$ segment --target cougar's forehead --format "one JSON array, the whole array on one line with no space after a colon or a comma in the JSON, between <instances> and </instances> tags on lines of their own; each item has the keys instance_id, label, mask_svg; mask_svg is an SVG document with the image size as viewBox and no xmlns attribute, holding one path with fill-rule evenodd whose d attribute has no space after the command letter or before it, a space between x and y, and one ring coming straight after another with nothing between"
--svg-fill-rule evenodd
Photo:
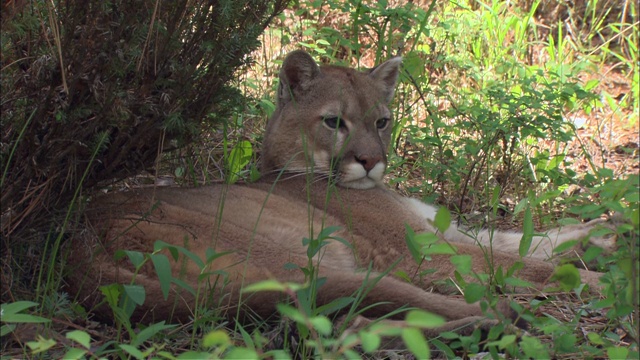
<instances>
[{"instance_id":1,"label":"cougar's forehead","mask_svg":"<svg viewBox=\"0 0 640 360\"><path fill-rule=\"evenodd\" d=\"M387 111L383 99L384 95L381 86L367 75L351 69L340 68L329 66L321 68L323 75L317 79L315 95L312 100L321 109L329 114L336 115L365 117L369 114L372 116L379 116L378 111Z\"/></svg>"}]
</instances>

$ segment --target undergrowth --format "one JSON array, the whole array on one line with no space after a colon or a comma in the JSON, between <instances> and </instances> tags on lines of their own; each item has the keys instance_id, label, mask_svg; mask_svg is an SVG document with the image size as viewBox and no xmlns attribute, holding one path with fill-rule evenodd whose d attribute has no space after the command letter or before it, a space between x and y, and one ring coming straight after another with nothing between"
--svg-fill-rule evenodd
<instances>
[{"instance_id":1,"label":"undergrowth","mask_svg":"<svg viewBox=\"0 0 640 360\"><path fill-rule=\"evenodd\" d=\"M431 347L446 357L467 356L486 350L489 357L542 358L638 358L638 266L639 206L638 145L618 149L631 159L632 170L611 166L605 144L594 154L588 144L614 122L633 129L638 123L638 10L635 2L579 1L573 9L555 1L465 1L454 3L427 1L298 1L276 18L261 37L263 46L252 54L256 61L251 68L240 67L235 80L226 75L226 84L252 101L241 104L224 102L218 112L192 115L196 124L226 115L218 127L206 126L198 143L180 144L181 149L165 154L155 171L182 185L256 180L262 127L275 108L276 75L284 53L302 47L322 62L367 68L397 54L405 59L393 111L396 121L388 178L389 185L407 195L443 205L457 214L474 214L460 219L474 226L528 229L555 227L608 216L618 237L618 251L606 255L589 248L580 260L603 271L603 297L594 299L583 294L580 282L565 281L569 295L550 292L512 301L512 305L532 326L530 333L518 336L496 329L482 345L479 332L467 337L444 333L440 339L423 339L419 329L438 325L440 320L422 312L409 312L403 325L374 324L356 332L329 316L330 310L313 307L313 294L323 280L313 276L314 263L301 270L310 275L308 284L259 283L245 292L280 291L292 299L291 304L280 304L276 323L257 319L252 327L227 323L215 308L200 308L192 324L136 324L128 321L134 306L145 301L144 287L115 285L103 290L115 324L107 327L97 323L61 288L65 257L60 248L68 234L52 221L49 232L24 235L38 238L39 252L6 244L6 219L41 213L5 205L18 173L8 168L23 147L44 142L46 130L29 127L46 113L55 126L99 116L82 108L66 111L63 85L41 96L51 111L28 105L35 95L17 82L14 100L21 104L6 118L3 110L2 171L3 289L2 320L3 357L134 358L272 358L384 357L384 338L391 336L401 337L407 349L419 358L429 356ZM152 263L165 287L178 280L166 271L168 258L160 251L187 254L189 250L158 243L154 253L122 253L137 267ZM126 80L129 67L147 66L146 76L154 71L152 58L141 56L148 30L145 26L134 34L139 44L110 57L138 59L107 73ZM74 210L82 206L87 165L75 170L68 207L59 207L69 223L77 222ZM161 93L138 99L125 89L111 93L110 103L141 101L140 109L156 115L155 106L168 107ZM45 7L36 1L37 8L11 36L20 38L42 26L55 33L55 17L44 22ZM466 299L495 305L496 295L485 286L458 281ZM628 91L613 94L594 73L615 72L628 80ZM96 131L90 142L76 144L87 152L88 164L111 142ZM39 66L61 83L71 82L53 58L43 57ZM20 287L33 272L14 277L26 262L36 263L36 291ZM505 288L519 281L510 275L516 269L502 269L492 285ZM162 117L165 130L176 124L186 114L171 112ZM316 252L333 230L327 227L318 239L305 239ZM572 264L559 267L559 275L571 279L576 272ZM190 259L204 269L215 254L203 260L190 253ZM213 43L201 43L203 54L221 51ZM3 57L3 74L9 62L22 62L18 55L14 58ZM112 104L116 122L127 112ZM106 103L97 87L91 101ZM158 149L158 143L145 143L145 154ZM70 51L71 45L36 43ZM189 96L167 83L167 91L182 96ZM466 270L464 259L457 259L461 275ZM3 54L9 36L3 25ZM585 126L596 128L596 134L584 135ZM414 254L419 262L430 253ZM77 72L78 82L88 81ZM141 181L129 179L125 186ZM142 127L140 138L148 135Z\"/></svg>"}]
</instances>

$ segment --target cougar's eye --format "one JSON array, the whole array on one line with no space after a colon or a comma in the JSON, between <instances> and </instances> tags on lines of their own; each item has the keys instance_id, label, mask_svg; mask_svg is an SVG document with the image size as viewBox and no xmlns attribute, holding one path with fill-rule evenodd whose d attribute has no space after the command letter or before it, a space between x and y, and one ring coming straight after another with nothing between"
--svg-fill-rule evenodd
<instances>
[{"instance_id":1,"label":"cougar's eye","mask_svg":"<svg viewBox=\"0 0 640 360\"><path fill-rule=\"evenodd\" d=\"M377 128L381 130L387 127L387 126L389 122L389 118L381 118L377 120L376 121L375 123Z\"/></svg>"},{"instance_id":2,"label":"cougar's eye","mask_svg":"<svg viewBox=\"0 0 640 360\"><path fill-rule=\"evenodd\" d=\"M345 127L344 123L339 117L333 116L323 117L323 122L325 125L331 129L335 129L343 127Z\"/></svg>"}]
</instances>

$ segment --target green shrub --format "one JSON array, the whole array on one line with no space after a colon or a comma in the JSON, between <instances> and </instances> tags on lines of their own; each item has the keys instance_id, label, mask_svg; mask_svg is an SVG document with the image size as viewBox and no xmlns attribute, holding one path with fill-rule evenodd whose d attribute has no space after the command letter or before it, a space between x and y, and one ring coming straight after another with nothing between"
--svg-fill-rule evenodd
<instances>
[{"instance_id":1,"label":"green shrub","mask_svg":"<svg viewBox=\"0 0 640 360\"><path fill-rule=\"evenodd\" d=\"M152 167L160 152L190 143L204 130L217 125L243 102L244 97L229 85L237 70L251 62L250 53L260 45L258 38L273 17L280 13L288 3L284 0L262 1L179 1L163 2L138 0L134 1L48 2L33 1L28 6L22 2L11 13L3 14L2 33L2 135L0 153L2 168L2 233L8 237L18 229L33 226L47 218L43 213L66 207L77 189L131 176Z\"/></svg>"}]
</instances>

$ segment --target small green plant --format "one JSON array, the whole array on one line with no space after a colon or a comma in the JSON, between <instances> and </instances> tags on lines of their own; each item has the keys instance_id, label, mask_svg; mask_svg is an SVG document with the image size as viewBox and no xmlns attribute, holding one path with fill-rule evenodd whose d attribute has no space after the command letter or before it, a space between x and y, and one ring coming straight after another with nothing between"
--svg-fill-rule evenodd
<instances>
[{"instance_id":1,"label":"small green plant","mask_svg":"<svg viewBox=\"0 0 640 360\"><path fill-rule=\"evenodd\" d=\"M51 320L40 316L23 313L28 309L38 306L40 304L30 301L18 301L13 303L1 304L0 307L0 321L2 324L0 328L0 336L4 336L9 334L16 328L16 324L23 323L49 323Z\"/></svg>"},{"instance_id":2,"label":"small green plant","mask_svg":"<svg viewBox=\"0 0 640 360\"><path fill-rule=\"evenodd\" d=\"M218 253L211 249L206 251L206 259L202 259L184 247L171 245L159 240L154 243L154 250L150 253L144 253L139 251L123 250L116 252L116 259L128 258L134 268L129 284L114 284L103 286L99 289L105 297L105 301L112 311L117 324L118 330L123 329L127 332L127 343L122 343L115 345L115 349L110 351L122 352L137 359L147 358L151 354L160 354L162 347L152 342L150 346L144 345L154 337L169 330L176 328L175 324L165 324L165 321L154 323L140 329L131 322L131 318L137 306L141 305L150 300L146 299L146 291L143 286L136 284L136 276L146 264L151 263L156 273L164 301L169 297L172 285L189 293L196 299L195 313L204 315L208 312L203 309L211 305L207 298L206 284L212 283L209 278L213 277L217 278L226 276L223 271L210 271L209 267L214 261L228 253ZM204 285L194 288L188 283L172 274L171 261L191 261L202 271L198 281ZM194 334L198 327L194 326Z\"/></svg>"},{"instance_id":3,"label":"small green plant","mask_svg":"<svg viewBox=\"0 0 640 360\"><path fill-rule=\"evenodd\" d=\"M280 315L295 322L305 342L306 351L299 352L308 357L333 358L361 358L360 354L356 350L356 346L361 346L363 351L368 354L372 354L379 350L383 343L383 339L393 337L400 337L407 349L419 358L427 360L430 356L430 350L426 339L420 330L437 327L443 324L444 320L439 317L421 310L412 310L407 312L405 321L401 322L388 323L384 321L374 322L355 332L347 333L339 333L337 337L333 337L333 323L326 315L309 315L298 295L308 289L308 285L303 285L288 283L283 283L273 280L269 280L250 285L244 289L245 292L268 291L278 291L287 294L295 306L283 304L278 304L277 308ZM355 299L338 299L318 309L320 313L332 312L351 303ZM276 355L274 351L263 355ZM288 357L288 354L276 353Z\"/></svg>"}]
</instances>

